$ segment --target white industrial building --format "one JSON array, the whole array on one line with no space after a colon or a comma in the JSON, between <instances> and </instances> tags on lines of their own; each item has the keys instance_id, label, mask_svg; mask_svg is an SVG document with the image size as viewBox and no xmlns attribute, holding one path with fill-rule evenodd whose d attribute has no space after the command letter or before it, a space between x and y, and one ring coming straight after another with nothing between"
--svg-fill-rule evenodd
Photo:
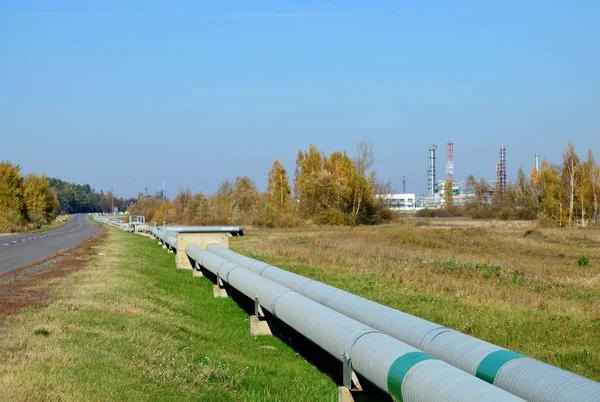
<instances>
[{"instance_id":1,"label":"white industrial building","mask_svg":"<svg viewBox=\"0 0 600 402\"><path fill-rule=\"evenodd\" d=\"M396 211L415 210L416 208L416 194L410 193L404 194L385 194L381 195L381 198L384 199L390 208L391 209Z\"/></svg>"}]
</instances>

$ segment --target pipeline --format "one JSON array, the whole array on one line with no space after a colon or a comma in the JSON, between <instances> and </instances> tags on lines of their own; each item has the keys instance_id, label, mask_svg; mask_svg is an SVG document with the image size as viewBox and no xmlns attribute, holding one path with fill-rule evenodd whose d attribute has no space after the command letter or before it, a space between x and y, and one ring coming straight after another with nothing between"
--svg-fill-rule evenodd
<instances>
[{"instance_id":1,"label":"pipeline","mask_svg":"<svg viewBox=\"0 0 600 402\"><path fill-rule=\"evenodd\" d=\"M460 332L368 300L350 293L250 258L213 244L207 247L210 252L284 286L340 313L372 327L445 362L515 395L532 402L543 401L600 401L600 383L518 353L467 335Z\"/></svg>"},{"instance_id":2,"label":"pipeline","mask_svg":"<svg viewBox=\"0 0 600 402\"><path fill-rule=\"evenodd\" d=\"M199 245L191 244L186 247L187 256L246 296L259 302L260 306L342 362L350 362L355 371L389 394L397 401L413 402L460 401L517 401L522 399L493 386L362 323L330 309L299 294L276 282L252 272L203 249Z\"/></svg>"},{"instance_id":3,"label":"pipeline","mask_svg":"<svg viewBox=\"0 0 600 402\"><path fill-rule=\"evenodd\" d=\"M176 250L177 236L177 232L172 231L168 231L161 228L153 228L152 233L156 238L160 239L163 244L164 244L172 250Z\"/></svg>"},{"instance_id":4,"label":"pipeline","mask_svg":"<svg viewBox=\"0 0 600 402\"><path fill-rule=\"evenodd\" d=\"M171 231L181 233L229 233L233 236L243 236L243 227L239 226L165 226L161 227L158 227L162 230Z\"/></svg>"}]
</instances>

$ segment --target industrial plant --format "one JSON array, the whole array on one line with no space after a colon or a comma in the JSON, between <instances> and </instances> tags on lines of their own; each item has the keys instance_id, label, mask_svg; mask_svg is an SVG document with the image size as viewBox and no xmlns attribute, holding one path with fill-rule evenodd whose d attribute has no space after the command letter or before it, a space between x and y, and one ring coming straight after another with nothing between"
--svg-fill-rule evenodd
<instances>
[{"instance_id":1,"label":"industrial plant","mask_svg":"<svg viewBox=\"0 0 600 402\"><path fill-rule=\"evenodd\" d=\"M450 139L446 145L445 180L438 180L436 172L436 159L437 145L431 145L429 149L427 177L428 187L428 192L418 197L413 193L405 193L405 179L403 180L404 186L404 192L399 194L387 194L383 196L392 210L405 211L416 210L426 208L441 208L445 206L446 202L446 183L451 184L452 194L452 204L458 206L463 206L472 198L476 196L473 190L469 191L466 180L455 180L454 142ZM499 150L496 166L496 179L491 181L487 181L488 190L486 195L491 198L496 192L504 192L507 188L507 160L506 147L502 146ZM539 154L536 154L536 170L539 170Z\"/></svg>"}]
</instances>

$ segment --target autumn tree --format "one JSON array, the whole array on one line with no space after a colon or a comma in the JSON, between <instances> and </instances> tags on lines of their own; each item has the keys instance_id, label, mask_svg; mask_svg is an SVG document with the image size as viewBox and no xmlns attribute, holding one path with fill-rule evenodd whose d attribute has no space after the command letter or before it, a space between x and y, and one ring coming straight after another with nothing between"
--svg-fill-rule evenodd
<instances>
[{"instance_id":1,"label":"autumn tree","mask_svg":"<svg viewBox=\"0 0 600 402\"><path fill-rule=\"evenodd\" d=\"M588 161L590 172L590 181L593 207L593 220L595 226L598 222L598 199L600 187L600 168L596 162L593 154L590 148L588 152Z\"/></svg>"},{"instance_id":2,"label":"autumn tree","mask_svg":"<svg viewBox=\"0 0 600 402\"><path fill-rule=\"evenodd\" d=\"M541 176L539 171L534 167L531 172L529 178L530 185L532 190L538 199L538 203L540 201L539 198L541 194Z\"/></svg>"},{"instance_id":3,"label":"autumn tree","mask_svg":"<svg viewBox=\"0 0 600 402\"><path fill-rule=\"evenodd\" d=\"M114 202L114 195L112 191L109 191L105 193L101 190L100 192L99 209L104 213L111 213L113 212Z\"/></svg>"},{"instance_id":4,"label":"autumn tree","mask_svg":"<svg viewBox=\"0 0 600 402\"><path fill-rule=\"evenodd\" d=\"M358 141L356 145L356 154L354 158L354 162L357 170L360 175L364 177L368 177L373 166L375 162L374 145L375 145L374 140L365 138Z\"/></svg>"},{"instance_id":5,"label":"autumn tree","mask_svg":"<svg viewBox=\"0 0 600 402\"><path fill-rule=\"evenodd\" d=\"M304 218L316 218L317 222L337 225L348 224L375 223L382 215L373 190L376 180L374 172L366 174L374 159L367 154L359 155L353 160L344 152L334 152L328 157L317 150L312 144L307 152L299 152L296 165L294 187L300 211Z\"/></svg>"},{"instance_id":6,"label":"autumn tree","mask_svg":"<svg viewBox=\"0 0 600 402\"><path fill-rule=\"evenodd\" d=\"M159 226L166 225L173 223L178 223L176 220L176 215L175 210L169 200L165 200L159 204L158 208L153 215L152 222Z\"/></svg>"},{"instance_id":7,"label":"autumn tree","mask_svg":"<svg viewBox=\"0 0 600 402\"><path fill-rule=\"evenodd\" d=\"M453 204L453 191L452 184L453 184L451 180L446 180L444 184L444 198L445 206L450 208Z\"/></svg>"},{"instance_id":8,"label":"autumn tree","mask_svg":"<svg viewBox=\"0 0 600 402\"><path fill-rule=\"evenodd\" d=\"M323 173L325 156L317 150L315 146L311 144L306 152L299 151L296 163L294 186L294 192L299 204L301 214L307 218L315 215L326 208L326 203L323 192Z\"/></svg>"},{"instance_id":9,"label":"autumn tree","mask_svg":"<svg viewBox=\"0 0 600 402\"><path fill-rule=\"evenodd\" d=\"M531 220L537 218L538 208L538 199L536 193L533 188L523 169L519 168L515 185L513 186L514 198L514 206L515 218L520 219Z\"/></svg>"},{"instance_id":10,"label":"autumn tree","mask_svg":"<svg viewBox=\"0 0 600 402\"><path fill-rule=\"evenodd\" d=\"M565 193L565 189L562 182L560 166L555 165L551 165L548 161L544 159L540 169L540 184L541 188L540 203L540 220L544 225L555 226L553 225L563 226L565 215L564 197Z\"/></svg>"},{"instance_id":11,"label":"autumn tree","mask_svg":"<svg viewBox=\"0 0 600 402\"><path fill-rule=\"evenodd\" d=\"M11 163L7 161L0 161L0 231L11 231L18 230L19 226L25 222L25 205L22 192L22 183L23 179L20 173L20 166Z\"/></svg>"},{"instance_id":12,"label":"autumn tree","mask_svg":"<svg viewBox=\"0 0 600 402\"><path fill-rule=\"evenodd\" d=\"M185 208L183 212L183 222L188 225L200 225L207 224L208 218L208 210L209 212L207 198L202 191L198 193L190 196L186 203Z\"/></svg>"},{"instance_id":13,"label":"autumn tree","mask_svg":"<svg viewBox=\"0 0 600 402\"><path fill-rule=\"evenodd\" d=\"M233 193L232 204L233 208L232 223L250 223L254 220L259 200L259 192L251 179L247 176L243 176L236 179L235 186Z\"/></svg>"},{"instance_id":14,"label":"autumn tree","mask_svg":"<svg viewBox=\"0 0 600 402\"><path fill-rule=\"evenodd\" d=\"M162 196L158 198L152 195L139 193L136 201L130 204L127 210L130 215L138 215L145 216L146 222L156 222L155 216L157 212L161 207L163 203Z\"/></svg>"},{"instance_id":15,"label":"autumn tree","mask_svg":"<svg viewBox=\"0 0 600 402\"><path fill-rule=\"evenodd\" d=\"M268 175L268 181L266 197L268 202L269 202L277 209L282 212L290 211L292 207L291 198L291 189L285 168L281 164L279 160L275 160L271 170Z\"/></svg>"},{"instance_id":16,"label":"autumn tree","mask_svg":"<svg viewBox=\"0 0 600 402\"><path fill-rule=\"evenodd\" d=\"M233 224L233 203L234 183L229 179L225 179L220 184L212 203L209 214L211 221L217 224Z\"/></svg>"},{"instance_id":17,"label":"autumn tree","mask_svg":"<svg viewBox=\"0 0 600 402\"><path fill-rule=\"evenodd\" d=\"M579 168L579 159L575 151L572 143L569 143L567 149L563 152L562 179L564 188L567 190L568 210L568 225L573 227L575 200L575 196L577 184L576 180L577 172Z\"/></svg>"},{"instance_id":18,"label":"autumn tree","mask_svg":"<svg viewBox=\"0 0 600 402\"><path fill-rule=\"evenodd\" d=\"M391 182L388 187L385 183L377 183L374 170L372 169L375 163L374 147L375 143L373 139L361 139L356 145L356 154L353 161L354 161L357 176L355 181L357 190L354 195L353 212L355 222L359 221L359 215L363 210L361 212L361 206L364 206L363 200L376 204L380 214L382 209L388 210L387 204L373 200L373 188L376 187L380 189L391 188Z\"/></svg>"},{"instance_id":19,"label":"autumn tree","mask_svg":"<svg viewBox=\"0 0 600 402\"><path fill-rule=\"evenodd\" d=\"M597 224L598 206L598 168L593 154L591 150L589 150L587 160L582 162L577 172L576 180L577 184L577 189L576 193L579 204L577 210L581 212L581 226L585 226L590 223ZM589 217L587 222L585 217Z\"/></svg>"},{"instance_id":20,"label":"autumn tree","mask_svg":"<svg viewBox=\"0 0 600 402\"><path fill-rule=\"evenodd\" d=\"M59 204L55 190L51 188L49 179L44 175L38 176L33 172L22 181L22 192L26 210L26 215L29 222L39 227L52 221L55 217L59 208Z\"/></svg>"},{"instance_id":21,"label":"autumn tree","mask_svg":"<svg viewBox=\"0 0 600 402\"><path fill-rule=\"evenodd\" d=\"M184 188L179 190L178 194L172 202L173 207L175 212L175 220L178 222L187 223L184 215L189 203L192 198L192 193L189 187L187 186Z\"/></svg>"}]
</instances>

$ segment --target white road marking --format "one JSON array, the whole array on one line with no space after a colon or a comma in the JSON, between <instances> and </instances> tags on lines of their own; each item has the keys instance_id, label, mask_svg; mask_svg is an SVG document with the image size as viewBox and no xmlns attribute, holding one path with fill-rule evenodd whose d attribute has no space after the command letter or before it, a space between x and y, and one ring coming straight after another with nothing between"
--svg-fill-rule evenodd
<instances>
[{"instance_id":1,"label":"white road marking","mask_svg":"<svg viewBox=\"0 0 600 402\"><path fill-rule=\"evenodd\" d=\"M12 244L16 244L20 242L24 242L32 240L41 239L47 238L51 236L63 234L68 233L73 233L77 231L83 227L83 225L78 225L77 227L73 228L72 229L65 232L58 232L50 233L43 235L36 236L20 240L21 241L17 240L7 243L3 244L3 246L8 246Z\"/></svg>"}]
</instances>

